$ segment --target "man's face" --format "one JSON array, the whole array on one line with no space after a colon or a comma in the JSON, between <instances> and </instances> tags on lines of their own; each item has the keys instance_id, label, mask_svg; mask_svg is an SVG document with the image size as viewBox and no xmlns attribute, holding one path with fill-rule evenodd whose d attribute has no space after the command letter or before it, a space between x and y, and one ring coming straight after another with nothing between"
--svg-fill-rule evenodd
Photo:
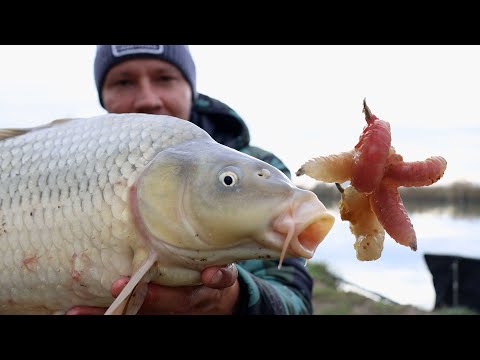
<instances>
[{"instance_id":1,"label":"man's face","mask_svg":"<svg viewBox=\"0 0 480 360\"><path fill-rule=\"evenodd\" d=\"M104 106L109 113L140 113L169 115L188 120L192 104L192 93L191 88L179 69L167 62L157 59L131 59L123 62L111 68L107 74L102 89L102 97Z\"/></svg>"}]
</instances>

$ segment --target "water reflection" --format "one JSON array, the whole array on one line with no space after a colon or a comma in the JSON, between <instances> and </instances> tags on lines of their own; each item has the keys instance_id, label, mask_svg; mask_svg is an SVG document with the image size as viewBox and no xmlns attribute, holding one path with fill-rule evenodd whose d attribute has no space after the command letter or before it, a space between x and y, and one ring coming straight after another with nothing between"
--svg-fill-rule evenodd
<instances>
[{"instance_id":1,"label":"water reflection","mask_svg":"<svg viewBox=\"0 0 480 360\"><path fill-rule=\"evenodd\" d=\"M413 203L405 204L417 235L418 250L414 252L408 248L397 243L386 233L384 249L381 258L375 261L363 262L357 260L353 246L354 238L349 229L349 223L340 219L337 200L325 204L336 218L336 223L327 238L320 244L312 261L320 261L324 263L337 275L347 281L386 297L398 303L414 305L426 310L432 310L435 303L435 292L431 275L424 258L424 253L464 256L474 258L480 258L480 242L477 234L480 234L480 206L461 206L445 205L433 206L429 204Z\"/></svg>"},{"instance_id":2,"label":"water reflection","mask_svg":"<svg viewBox=\"0 0 480 360\"><path fill-rule=\"evenodd\" d=\"M405 202L405 206L409 213L426 213L447 214L452 217L457 218L475 218L480 217L480 204L466 204L462 206L458 205L443 204L433 205L428 203L416 202Z\"/></svg>"},{"instance_id":3,"label":"water reflection","mask_svg":"<svg viewBox=\"0 0 480 360\"><path fill-rule=\"evenodd\" d=\"M480 217L480 202L478 203L453 204L440 201L437 202L433 201L426 201L407 199L402 199L405 206L409 214L420 213L428 213L447 214L452 217L457 218L475 218ZM340 195L330 196L327 198L320 198L327 208L332 209L338 209L338 204L340 200Z\"/></svg>"}]
</instances>

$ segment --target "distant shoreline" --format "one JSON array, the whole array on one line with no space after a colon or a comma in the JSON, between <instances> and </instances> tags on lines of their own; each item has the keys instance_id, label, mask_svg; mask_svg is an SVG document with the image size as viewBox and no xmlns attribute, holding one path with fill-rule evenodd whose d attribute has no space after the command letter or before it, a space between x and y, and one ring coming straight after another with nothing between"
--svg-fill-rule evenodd
<instances>
[{"instance_id":1,"label":"distant shoreline","mask_svg":"<svg viewBox=\"0 0 480 360\"><path fill-rule=\"evenodd\" d=\"M452 211L458 215L471 216L480 216L480 186L470 183L461 181L446 185L435 184L431 186L421 187L400 187L399 190L404 204L407 210L414 212L420 212L428 210L433 207L438 208L442 208L453 207ZM334 184L320 182L316 186L311 189L324 204L328 207L338 207L338 203L341 199L341 195Z\"/></svg>"}]
</instances>

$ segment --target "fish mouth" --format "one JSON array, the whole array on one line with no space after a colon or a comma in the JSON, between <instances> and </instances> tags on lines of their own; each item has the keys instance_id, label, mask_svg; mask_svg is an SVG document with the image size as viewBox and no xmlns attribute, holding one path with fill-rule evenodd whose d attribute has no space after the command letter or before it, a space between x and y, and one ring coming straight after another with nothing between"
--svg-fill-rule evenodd
<instances>
[{"instance_id":1,"label":"fish mouth","mask_svg":"<svg viewBox=\"0 0 480 360\"><path fill-rule=\"evenodd\" d=\"M281 251L280 260L280 266L286 256L312 258L318 245L322 242L333 226L336 218L328 212L323 204L318 199L312 192L313 198L311 195L306 201L303 196L302 200L293 201L272 223L271 230L267 235L266 240L271 246Z\"/></svg>"}]
</instances>

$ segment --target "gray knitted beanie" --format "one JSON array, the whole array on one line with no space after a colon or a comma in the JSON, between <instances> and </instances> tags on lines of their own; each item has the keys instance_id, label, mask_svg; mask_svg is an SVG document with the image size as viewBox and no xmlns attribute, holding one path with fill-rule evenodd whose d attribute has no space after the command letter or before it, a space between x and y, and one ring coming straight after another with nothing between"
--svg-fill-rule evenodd
<instances>
[{"instance_id":1,"label":"gray knitted beanie","mask_svg":"<svg viewBox=\"0 0 480 360\"><path fill-rule=\"evenodd\" d=\"M196 71L194 62L187 45L97 45L96 54L94 64L94 77L101 106L104 106L101 95L102 88L107 72L115 65L121 62L134 58L155 58L166 61L177 67L188 82L192 90L193 99L197 97L196 86Z\"/></svg>"}]
</instances>

